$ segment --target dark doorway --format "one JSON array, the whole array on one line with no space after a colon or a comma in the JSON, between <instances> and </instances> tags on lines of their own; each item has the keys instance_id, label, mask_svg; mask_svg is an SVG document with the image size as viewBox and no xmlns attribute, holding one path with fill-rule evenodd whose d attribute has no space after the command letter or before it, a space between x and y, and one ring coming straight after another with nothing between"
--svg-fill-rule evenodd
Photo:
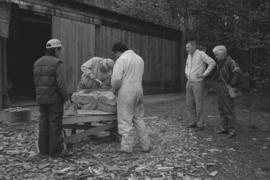
<instances>
[{"instance_id":1,"label":"dark doorway","mask_svg":"<svg viewBox=\"0 0 270 180\"><path fill-rule=\"evenodd\" d=\"M19 17L17 21L16 28L16 34L14 39L9 39L8 43L7 66L7 72L9 84L12 84L9 91L9 95L12 104L17 103L35 102L35 92L33 76L33 65L36 60L44 54L45 50L45 45L47 41L51 38L51 18L22 11L23 12L19 12Z\"/></svg>"}]
</instances>

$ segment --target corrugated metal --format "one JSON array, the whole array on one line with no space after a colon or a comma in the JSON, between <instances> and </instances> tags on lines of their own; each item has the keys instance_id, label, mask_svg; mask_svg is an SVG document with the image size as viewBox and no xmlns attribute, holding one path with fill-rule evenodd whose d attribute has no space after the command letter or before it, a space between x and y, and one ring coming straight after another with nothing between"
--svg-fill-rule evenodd
<instances>
[{"instance_id":1,"label":"corrugated metal","mask_svg":"<svg viewBox=\"0 0 270 180\"><path fill-rule=\"evenodd\" d=\"M63 44L64 48L64 52L62 54L61 58L65 64L65 68L66 76L68 84L68 88L70 92L74 92L76 89L81 75L80 68L81 64L90 58L94 56L95 46L95 25L80 22L66 19L58 17L53 17L52 22L52 34L53 38L57 38L61 40Z\"/></svg>"}]
</instances>

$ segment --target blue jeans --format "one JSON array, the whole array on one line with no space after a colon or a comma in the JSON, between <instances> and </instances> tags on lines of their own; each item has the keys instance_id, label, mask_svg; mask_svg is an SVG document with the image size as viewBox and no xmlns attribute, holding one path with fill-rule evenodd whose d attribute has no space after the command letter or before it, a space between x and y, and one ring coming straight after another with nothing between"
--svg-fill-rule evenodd
<instances>
[{"instance_id":1,"label":"blue jeans","mask_svg":"<svg viewBox=\"0 0 270 180\"><path fill-rule=\"evenodd\" d=\"M122 136L121 143L121 150L129 152L133 150L134 142L135 137L133 132L133 128L135 129L137 134L140 145L143 150L148 150L150 147L150 140L148 132L146 123L144 121L144 113L143 96L143 92L141 86L137 86L133 84L134 85L130 85L122 86L118 93L117 105L118 127L118 133Z\"/></svg>"}]
</instances>

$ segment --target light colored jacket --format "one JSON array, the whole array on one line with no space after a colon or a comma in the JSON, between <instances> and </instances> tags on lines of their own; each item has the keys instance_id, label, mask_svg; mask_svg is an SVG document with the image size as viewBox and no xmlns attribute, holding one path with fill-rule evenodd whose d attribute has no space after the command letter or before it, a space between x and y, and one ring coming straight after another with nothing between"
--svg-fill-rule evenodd
<instances>
[{"instance_id":1,"label":"light colored jacket","mask_svg":"<svg viewBox=\"0 0 270 180\"><path fill-rule=\"evenodd\" d=\"M117 59L115 64L114 67L111 82L112 87L117 90L121 87L132 84L142 86L142 78L144 71L144 63L141 57L131 50L127 50Z\"/></svg>"},{"instance_id":2,"label":"light colored jacket","mask_svg":"<svg viewBox=\"0 0 270 180\"><path fill-rule=\"evenodd\" d=\"M81 65L81 70L83 73L81 77L81 84L83 89L93 88L94 89L99 88L100 84L93 79L97 79L100 81L105 85L103 86L109 87L110 85L111 76L112 72L111 70L107 72L101 72L101 68L104 58L98 57L93 57Z\"/></svg>"},{"instance_id":3,"label":"light colored jacket","mask_svg":"<svg viewBox=\"0 0 270 180\"><path fill-rule=\"evenodd\" d=\"M83 73L84 74L88 75L92 74L95 75L100 68L101 64L103 60L103 58L98 57L94 57L90 59L85 62L81 65L81 70Z\"/></svg>"},{"instance_id":4,"label":"light colored jacket","mask_svg":"<svg viewBox=\"0 0 270 180\"><path fill-rule=\"evenodd\" d=\"M194 55L189 54L187 58L185 70L185 74L188 81L193 81L198 82L203 80L203 78L198 76L202 75L207 76L213 69L216 64L216 62L204 52L197 49L193 54ZM207 66L208 64L208 68Z\"/></svg>"}]
</instances>

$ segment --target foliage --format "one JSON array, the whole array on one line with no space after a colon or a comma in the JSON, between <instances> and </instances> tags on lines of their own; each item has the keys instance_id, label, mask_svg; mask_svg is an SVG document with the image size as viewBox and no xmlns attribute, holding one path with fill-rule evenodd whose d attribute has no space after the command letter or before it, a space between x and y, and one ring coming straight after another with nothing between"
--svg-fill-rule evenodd
<instances>
[{"instance_id":1,"label":"foliage","mask_svg":"<svg viewBox=\"0 0 270 180\"><path fill-rule=\"evenodd\" d=\"M133 0L115 0L113 4L113 10L118 12L124 14L138 18L143 20L146 21L165 26L173 28L177 28L176 27L174 20L171 16L170 8L166 0L139 0L141 1Z\"/></svg>"},{"instance_id":2,"label":"foliage","mask_svg":"<svg viewBox=\"0 0 270 180\"><path fill-rule=\"evenodd\" d=\"M200 15L199 11L200 12L203 9L205 1L199 0L180 0L182 1L174 0L167 0L171 7L171 10L173 15L178 18L178 22L184 33L186 38L192 34L192 31L195 31L195 25L196 19L199 19L198 15Z\"/></svg>"},{"instance_id":3,"label":"foliage","mask_svg":"<svg viewBox=\"0 0 270 180\"><path fill-rule=\"evenodd\" d=\"M183 0L182 1L176 0L167 0L171 3L173 8L178 12L179 20L184 22L185 26L183 30L187 37L192 37L197 39L202 45L207 47L211 50L214 45L221 44L225 44L228 48L230 53L233 57L239 63L243 70L249 74L251 79L257 81L261 78L260 83L267 84L270 78L269 68L270 60L270 2L266 0L260 0L256 1L252 0L207 0L203 1L199 0L193 0L189 1ZM192 23L190 23L190 19L192 19Z\"/></svg>"}]
</instances>

